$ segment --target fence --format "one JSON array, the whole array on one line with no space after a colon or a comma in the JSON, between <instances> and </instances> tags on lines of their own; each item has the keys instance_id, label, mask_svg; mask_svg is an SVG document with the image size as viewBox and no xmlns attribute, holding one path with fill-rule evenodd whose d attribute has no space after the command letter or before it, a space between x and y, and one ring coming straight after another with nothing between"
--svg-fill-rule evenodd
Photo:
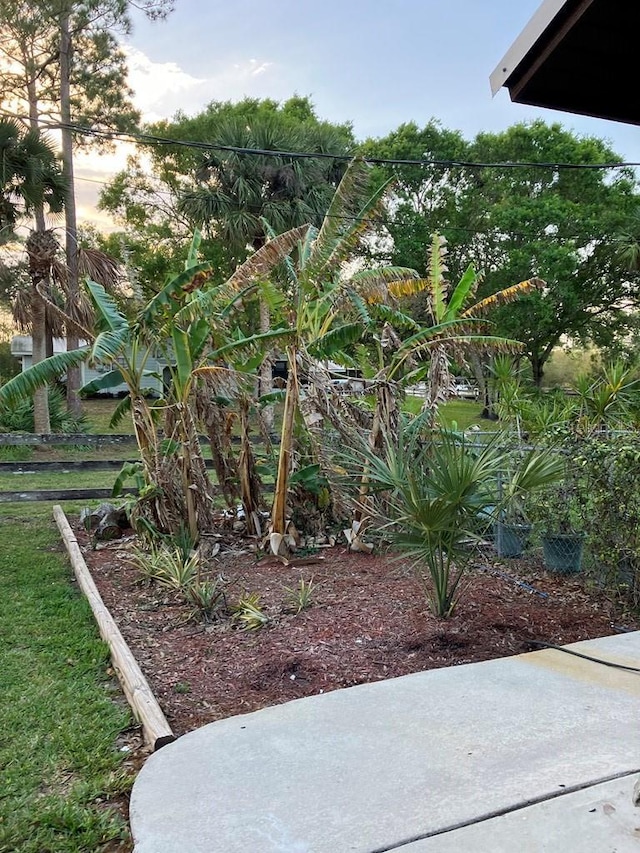
<instances>
[{"instance_id":1,"label":"fence","mask_svg":"<svg viewBox=\"0 0 640 853\"><path fill-rule=\"evenodd\" d=\"M131 434L54 434L0 433L0 446L29 447L53 447L57 446L98 448L136 446L136 437ZM33 460L0 462L0 473L15 474L34 474L48 472L70 473L84 471L119 471L126 462L134 462L138 459L90 459L86 460L52 461ZM70 488L66 489L41 489L0 491L0 503L31 501L53 501L107 499L112 496L112 490L108 488ZM215 468L211 459L204 462L209 471ZM123 494L136 494L136 489L123 489ZM263 444L262 439L254 437L251 444ZM200 436L202 443L209 442L206 436ZM239 437L233 436L232 443L239 443Z\"/></svg>"}]
</instances>

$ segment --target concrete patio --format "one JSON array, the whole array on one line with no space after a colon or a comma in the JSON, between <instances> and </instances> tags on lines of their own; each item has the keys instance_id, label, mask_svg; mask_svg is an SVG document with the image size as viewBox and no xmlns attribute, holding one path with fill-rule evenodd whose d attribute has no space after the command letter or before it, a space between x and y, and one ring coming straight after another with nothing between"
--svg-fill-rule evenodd
<instances>
[{"instance_id":1,"label":"concrete patio","mask_svg":"<svg viewBox=\"0 0 640 853\"><path fill-rule=\"evenodd\" d=\"M640 810L632 805L632 791L640 766L640 675L548 649L508 658L431 671L319 695L210 724L163 748L149 759L134 785L130 819L138 853L341 853L381 853L392 850L413 853L556 851L560 853L625 853L640 850ZM576 644L566 648L625 666L640 667L640 631Z\"/></svg>"}]
</instances>

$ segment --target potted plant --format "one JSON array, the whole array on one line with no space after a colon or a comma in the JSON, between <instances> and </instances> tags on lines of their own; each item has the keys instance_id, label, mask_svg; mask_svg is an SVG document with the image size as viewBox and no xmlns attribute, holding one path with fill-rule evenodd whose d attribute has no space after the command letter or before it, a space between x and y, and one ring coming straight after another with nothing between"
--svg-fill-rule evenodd
<instances>
[{"instance_id":1,"label":"potted plant","mask_svg":"<svg viewBox=\"0 0 640 853\"><path fill-rule=\"evenodd\" d=\"M536 497L536 519L539 521L545 566L550 570L563 574L569 574L579 572L582 566L582 559L585 536L582 507L574 482L569 479L564 482L547 488Z\"/></svg>"},{"instance_id":2,"label":"potted plant","mask_svg":"<svg viewBox=\"0 0 640 853\"><path fill-rule=\"evenodd\" d=\"M502 557L519 557L526 547L532 530L532 524L526 508L527 502L532 495L560 479L564 470L562 462L555 451L548 449L534 449L527 452L520 460L516 461L511 469L499 478L497 486L497 511L495 529L495 544L498 555Z\"/></svg>"}]
</instances>

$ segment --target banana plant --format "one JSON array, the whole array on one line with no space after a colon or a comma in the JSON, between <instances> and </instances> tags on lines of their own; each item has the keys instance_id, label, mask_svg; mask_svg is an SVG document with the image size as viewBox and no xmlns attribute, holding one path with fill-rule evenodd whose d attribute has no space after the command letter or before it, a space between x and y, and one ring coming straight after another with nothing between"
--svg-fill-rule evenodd
<instances>
[{"instance_id":1,"label":"banana plant","mask_svg":"<svg viewBox=\"0 0 640 853\"><path fill-rule=\"evenodd\" d=\"M84 388L85 392L97 392L125 383L129 393L117 407L112 424L130 411L147 481L153 486L147 505L141 508L160 532L177 532L187 518L193 538L211 528L214 496L201 453L192 406L195 385L201 380L228 382L231 372L227 364L235 358L248 357L268 340L290 334L286 329L253 336L231 331L228 320L245 295L256 287L255 280L288 253L304 230L280 236L250 257L224 284L216 288L206 287L211 264L197 261L199 234L195 235L184 271L167 283L130 321L100 284L88 280L87 287L96 311L96 335L90 345L78 350L58 354L25 371L0 388L0 400L10 406L84 361L111 369ZM150 359L164 356L170 376L162 400L149 400ZM159 432L160 419L164 419L165 433Z\"/></svg>"},{"instance_id":2,"label":"banana plant","mask_svg":"<svg viewBox=\"0 0 640 853\"><path fill-rule=\"evenodd\" d=\"M316 392L329 393L328 372L321 367L323 362L350 363L350 352L368 333L362 312L357 311L355 304L378 303L385 301L394 289L415 289L418 276L415 271L399 267L390 267L345 275L343 267L381 203L386 186L369 190L370 174L367 163L357 158L348 167L336 191L320 228L309 227L305 236L299 242L295 256L288 256L283 263L285 280L280 293L278 307L292 333L286 344L288 371L275 490L269 538L271 550L276 554L285 552L294 543L287 538L287 504L294 446L294 424L301 409L301 387L303 374L313 378ZM329 404L321 414L338 417Z\"/></svg>"}]
</instances>

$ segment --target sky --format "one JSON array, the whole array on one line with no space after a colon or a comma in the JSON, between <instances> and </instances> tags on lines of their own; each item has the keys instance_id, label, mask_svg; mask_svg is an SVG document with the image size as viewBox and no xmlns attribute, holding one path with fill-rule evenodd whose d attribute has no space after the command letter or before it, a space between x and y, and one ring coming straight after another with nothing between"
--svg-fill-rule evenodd
<instances>
[{"instance_id":1,"label":"sky","mask_svg":"<svg viewBox=\"0 0 640 853\"><path fill-rule=\"evenodd\" d=\"M579 133L603 137L626 160L640 161L640 128L511 103L505 89L492 99L488 78L542 0L322 0L274 0L269 4L255 0L236 0L232 3L215 0L176 0L176 9L165 22L149 22L136 13L133 32L124 41L136 103L147 119L169 118L178 110L194 115L212 100L238 100L245 96L285 100L294 94L310 96L321 119L352 122L357 139L384 135L410 120L422 126L435 117L447 128L460 130L469 139L480 131L500 131L517 122L538 118L559 122ZM123 148L114 156L80 158L77 167L80 217L107 228L110 222L93 208L99 185L123 165L126 152Z\"/></svg>"}]
</instances>

